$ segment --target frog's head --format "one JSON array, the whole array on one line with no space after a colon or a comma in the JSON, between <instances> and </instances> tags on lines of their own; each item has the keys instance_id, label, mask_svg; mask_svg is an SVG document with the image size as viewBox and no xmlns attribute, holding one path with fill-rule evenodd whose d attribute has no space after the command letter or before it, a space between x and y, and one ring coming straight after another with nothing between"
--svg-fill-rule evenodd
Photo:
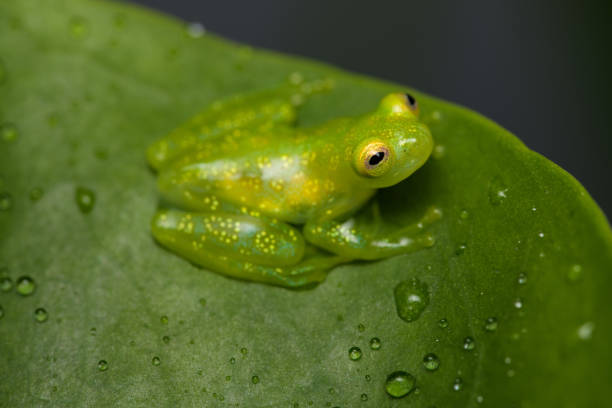
<instances>
[{"instance_id":1,"label":"frog's head","mask_svg":"<svg viewBox=\"0 0 612 408\"><path fill-rule=\"evenodd\" d=\"M353 140L357 142L352 152L352 159L353 167L363 182L374 188L387 187L398 183L409 176L424 164L431 153L433 145L433 140L429 129L418 120L418 106L414 97L409 94L401 93L393 93L384 97L376 111L363 117L352 131Z\"/></svg>"}]
</instances>

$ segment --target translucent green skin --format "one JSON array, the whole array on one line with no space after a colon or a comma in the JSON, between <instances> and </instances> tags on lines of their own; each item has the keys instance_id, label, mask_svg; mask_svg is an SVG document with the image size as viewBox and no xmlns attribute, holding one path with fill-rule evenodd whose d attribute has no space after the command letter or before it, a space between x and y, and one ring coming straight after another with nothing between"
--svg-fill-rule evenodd
<instances>
[{"instance_id":1,"label":"translucent green skin","mask_svg":"<svg viewBox=\"0 0 612 408\"><path fill-rule=\"evenodd\" d=\"M289 287L298 287L323 281L331 267L356 259L380 259L433 245L433 238L421 231L441 215L437 209L430 209L418 224L391 229L383 225L375 201L369 217L355 215L374 195L378 189L396 184L422 166L431 153L433 142L429 130L417 118L418 111L404 94L388 94L374 112L355 118L340 118L312 128L292 128L296 117L295 104L311 93L323 88L320 82L313 84L289 85L273 91L241 96L215 104L148 148L147 155L150 165L159 172L158 187L164 200L184 210L160 209L152 220L153 235L159 243L194 263L233 277ZM380 151L385 160L373 165L372 156Z\"/></svg>"}]
</instances>

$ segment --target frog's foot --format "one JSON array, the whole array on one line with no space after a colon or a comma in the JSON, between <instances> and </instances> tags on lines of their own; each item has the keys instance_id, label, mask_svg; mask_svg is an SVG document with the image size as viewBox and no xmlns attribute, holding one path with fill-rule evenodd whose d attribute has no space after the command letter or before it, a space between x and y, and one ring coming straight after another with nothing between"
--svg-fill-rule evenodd
<instances>
[{"instance_id":1,"label":"frog's foot","mask_svg":"<svg viewBox=\"0 0 612 408\"><path fill-rule=\"evenodd\" d=\"M433 246L435 242L433 235L425 232L426 228L442 217L441 210L431 206L417 223L398 229L392 229L379 223L365 222L357 216L351 217L342 222L330 220L319 223L307 223L304 228L304 235L309 242L333 252L354 259L374 260L411 252Z\"/></svg>"},{"instance_id":2,"label":"frog's foot","mask_svg":"<svg viewBox=\"0 0 612 408\"><path fill-rule=\"evenodd\" d=\"M262 217L228 213L193 213L174 210L162 210L157 212L152 221L153 234L157 241L174 252L196 264L236 278L273 284L288 287L299 287L324 281L328 270L340 263L348 261L346 258L338 256L323 256L319 255L304 257L305 244L301 234L289 225Z\"/></svg>"}]
</instances>

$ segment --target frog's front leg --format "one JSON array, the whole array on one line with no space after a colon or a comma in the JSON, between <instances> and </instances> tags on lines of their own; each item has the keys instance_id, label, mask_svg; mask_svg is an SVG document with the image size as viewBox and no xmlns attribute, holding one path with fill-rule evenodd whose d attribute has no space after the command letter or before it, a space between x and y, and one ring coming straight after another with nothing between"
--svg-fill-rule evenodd
<instances>
[{"instance_id":1,"label":"frog's front leg","mask_svg":"<svg viewBox=\"0 0 612 408\"><path fill-rule=\"evenodd\" d=\"M384 258L400 254L412 252L423 248L430 247L435 243L432 235L424 232L426 228L441 217L441 210L431 206L417 223L399 228L383 224L379 216L370 221L366 220L363 214L346 217L334 218L328 216L308 222L304 227L304 235L307 241L338 254L355 259L371 260ZM371 213L377 214L377 204L374 203Z\"/></svg>"},{"instance_id":2,"label":"frog's front leg","mask_svg":"<svg viewBox=\"0 0 612 408\"><path fill-rule=\"evenodd\" d=\"M287 224L266 217L220 212L194 213L175 210L159 210L152 220L152 231L156 240L169 249L196 264L236 278L273 284L288 287L299 287L320 282L325 279L327 271L337 264L348 261L345 257L316 254L304 257L305 243L299 231Z\"/></svg>"}]
</instances>

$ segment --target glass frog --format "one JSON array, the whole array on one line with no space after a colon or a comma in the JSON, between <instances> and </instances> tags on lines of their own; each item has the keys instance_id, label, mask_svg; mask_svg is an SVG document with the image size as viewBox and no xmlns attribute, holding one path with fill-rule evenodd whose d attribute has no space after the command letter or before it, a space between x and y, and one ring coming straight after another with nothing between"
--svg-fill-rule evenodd
<instances>
[{"instance_id":1,"label":"glass frog","mask_svg":"<svg viewBox=\"0 0 612 408\"><path fill-rule=\"evenodd\" d=\"M311 94L326 89L325 80L312 83L289 84L274 90L238 96L214 104L165 137L150 146L147 152L148 163L158 172L158 188L164 202L175 207L158 209L152 220L152 234L160 244L195 264L236 278L294 288L322 282L332 267L354 260L374 260L410 252L433 245L433 237L424 230L442 215L432 206L416 224L383 228L382 218L373 197L378 189L395 185L408 177L425 163L432 151L433 141L429 130L418 118L418 106L414 97L405 93L393 93L384 97L374 111L356 118L338 118L314 127L295 127L296 106ZM362 209L371 215L366 223L357 211Z\"/></svg>"}]
</instances>

